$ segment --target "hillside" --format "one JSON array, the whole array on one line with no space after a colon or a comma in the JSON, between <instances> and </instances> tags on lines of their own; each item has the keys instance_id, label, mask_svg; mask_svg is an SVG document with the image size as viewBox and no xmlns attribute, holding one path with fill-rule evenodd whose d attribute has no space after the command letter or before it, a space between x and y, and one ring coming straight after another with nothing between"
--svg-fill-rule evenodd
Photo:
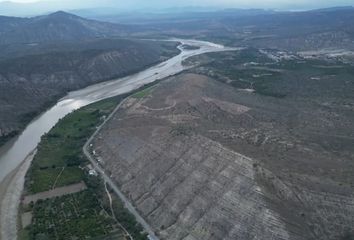
<instances>
[{"instance_id":1,"label":"hillside","mask_svg":"<svg viewBox=\"0 0 354 240\"><path fill-rule=\"evenodd\" d=\"M32 47L25 56L21 50L20 54L13 49L9 48L10 53L17 57L11 58L5 57L0 62L0 137L4 140L4 136L16 134L22 127L26 123L63 95L68 91L78 89L94 83L126 75L135 72L153 64L164 60L178 53L175 43L167 43L143 41L119 40L100 40L82 41L78 44L74 43L66 43L62 45L41 45L37 47Z\"/></svg>"},{"instance_id":2,"label":"hillside","mask_svg":"<svg viewBox=\"0 0 354 240\"><path fill-rule=\"evenodd\" d=\"M90 20L83 18L61 11L47 15L29 18L0 17L0 44L27 43L35 43L55 41L64 41L81 40L91 38L100 38L110 36L125 35L132 30L132 26L127 26Z\"/></svg>"},{"instance_id":3,"label":"hillside","mask_svg":"<svg viewBox=\"0 0 354 240\"><path fill-rule=\"evenodd\" d=\"M156 86L130 97L97 136L93 144L96 157L115 182L157 232L161 239L229 240L240 239L294 240L343 240L352 239L354 235L353 180L353 126L353 96L349 94L354 88L353 84L349 82L344 69L337 70L339 82L347 82L346 89L341 97L333 98L343 86L330 85L330 80L323 71L321 76L322 82L307 79L308 70L303 69L293 85L290 81L286 81L286 75L280 77L284 82L273 80L267 88L285 87L294 89L294 93L284 97L266 95L231 87L228 83L223 83L199 74L183 74L170 78ZM305 92L296 86L305 81L311 81ZM230 55L226 55L221 66L230 66ZM333 90L333 95L326 95L329 89ZM340 105L341 100L347 102L347 106Z\"/></svg>"}]
</instances>

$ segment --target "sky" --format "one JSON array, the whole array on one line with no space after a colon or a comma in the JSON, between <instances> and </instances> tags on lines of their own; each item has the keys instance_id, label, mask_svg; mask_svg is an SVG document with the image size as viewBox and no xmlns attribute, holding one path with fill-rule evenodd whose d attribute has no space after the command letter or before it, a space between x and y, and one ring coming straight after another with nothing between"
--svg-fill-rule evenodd
<instances>
[{"instance_id":1,"label":"sky","mask_svg":"<svg viewBox=\"0 0 354 240\"><path fill-rule=\"evenodd\" d=\"M354 5L354 0L9 0L0 0L0 14L5 15L16 15L33 14L42 12L44 13L59 10L83 9L99 7L102 8L116 8L123 11L126 10L158 9L178 7L189 6L214 7L223 8L260 8L286 10L299 10L331 7L336 6L350 6ZM13 2L18 3L22 3L14 6Z\"/></svg>"},{"instance_id":2,"label":"sky","mask_svg":"<svg viewBox=\"0 0 354 240\"><path fill-rule=\"evenodd\" d=\"M62 3L62 5L71 6L80 6L84 7L88 5L99 6L118 6L140 7L138 6L146 7L151 5L153 7L165 7L184 6L188 5L197 6L222 6L245 7L276 8L280 7L281 8L289 6L297 6L295 5L306 7L306 6L310 7L314 6L321 7L344 5L354 5L354 0L127 0L59 0L0 0L0 2L4 2L8 1L20 3L47 2L56 3Z\"/></svg>"}]
</instances>

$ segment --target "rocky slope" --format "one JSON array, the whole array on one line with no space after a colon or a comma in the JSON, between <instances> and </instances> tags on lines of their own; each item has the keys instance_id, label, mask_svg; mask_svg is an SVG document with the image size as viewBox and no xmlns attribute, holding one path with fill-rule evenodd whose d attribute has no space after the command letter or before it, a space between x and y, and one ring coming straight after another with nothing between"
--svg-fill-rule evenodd
<instances>
[{"instance_id":1,"label":"rocky slope","mask_svg":"<svg viewBox=\"0 0 354 240\"><path fill-rule=\"evenodd\" d=\"M0 61L0 136L12 135L20 130L23 123L26 123L46 107L68 91L81 88L87 85L133 73L152 64L159 62L178 53L175 43L163 43L143 41L117 40L93 40L91 41L82 41L78 44L72 43L49 45L41 45L37 47L32 47L27 51L27 55L23 55L23 51L19 52L17 57Z\"/></svg>"},{"instance_id":2,"label":"rocky slope","mask_svg":"<svg viewBox=\"0 0 354 240\"><path fill-rule=\"evenodd\" d=\"M287 101L271 97L264 97L245 91L240 91L201 75L185 74L171 79L130 98L103 129L94 142L94 149L103 166L163 239L183 239L187 240L224 239L311 240L323 239L328 240L351 239L354 232L353 176L347 173L354 171L351 159L353 151L348 148L337 151L323 147L321 140L313 138L307 139L310 134L307 130L316 128L318 134L322 133L327 141L339 141L336 136L324 135L328 132L320 126L307 123L307 112L303 106L304 113L299 113L295 123ZM311 115L313 122L319 121L325 115ZM342 121L346 128L354 129L350 122ZM338 114L336 118L346 120L345 114ZM326 116L325 120L332 123L337 121ZM342 139L342 143L354 140Z\"/></svg>"}]
</instances>

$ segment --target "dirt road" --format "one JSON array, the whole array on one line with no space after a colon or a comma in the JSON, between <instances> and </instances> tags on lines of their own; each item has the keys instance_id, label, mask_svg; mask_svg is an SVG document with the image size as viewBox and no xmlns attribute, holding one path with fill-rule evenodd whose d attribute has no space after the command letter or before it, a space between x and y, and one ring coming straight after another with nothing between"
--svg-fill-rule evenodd
<instances>
[{"instance_id":1,"label":"dirt road","mask_svg":"<svg viewBox=\"0 0 354 240\"><path fill-rule=\"evenodd\" d=\"M86 156L90 161L94 167L97 172L101 175L103 179L112 189L124 204L131 214L133 214L136 219L136 221L140 223L144 229L148 234L151 240L159 240L151 226L146 222L135 208L126 197L119 189L118 187L110 178L98 164L94 157L90 154L89 150L89 146L92 141L100 131L105 124L111 119L123 104L124 104L125 100L123 100L115 109L110 115L97 129L94 134L90 137L86 143L83 148L83 151Z\"/></svg>"}]
</instances>

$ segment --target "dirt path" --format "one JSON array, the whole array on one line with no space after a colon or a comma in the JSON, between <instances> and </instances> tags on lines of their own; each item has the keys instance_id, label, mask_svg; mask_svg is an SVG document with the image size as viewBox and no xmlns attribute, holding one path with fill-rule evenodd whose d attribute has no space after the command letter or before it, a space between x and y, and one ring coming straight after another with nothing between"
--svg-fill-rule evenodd
<instances>
[{"instance_id":1,"label":"dirt path","mask_svg":"<svg viewBox=\"0 0 354 240\"><path fill-rule=\"evenodd\" d=\"M151 108L147 106L143 105L140 106L143 107L145 109L152 111L163 111L171 109L175 107L177 103L175 100L174 103L171 105L166 107L158 108Z\"/></svg>"},{"instance_id":2,"label":"dirt path","mask_svg":"<svg viewBox=\"0 0 354 240\"><path fill-rule=\"evenodd\" d=\"M63 166L61 171L56 178L56 179L52 187L53 190L55 188L58 181L60 177L65 169L65 166L64 168Z\"/></svg>"},{"instance_id":3,"label":"dirt path","mask_svg":"<svg viewBox=\"0 0 354 240\"><path fill-rule=\"evenodd\" d=\"M123 228L125 227L121 225L119 221L118 221L114 212L113 205L112 205L113 203L111 195L109 191L108 190L107 186L107 182L104 183L105 187L105 190L109 199L110 204L110 208L112 216L117 223L120 227L125 233L125 236L128 236L130 240L134 240L134 239L131 235L126 229L127 228Z\"/></svg>"}]
</instances>

